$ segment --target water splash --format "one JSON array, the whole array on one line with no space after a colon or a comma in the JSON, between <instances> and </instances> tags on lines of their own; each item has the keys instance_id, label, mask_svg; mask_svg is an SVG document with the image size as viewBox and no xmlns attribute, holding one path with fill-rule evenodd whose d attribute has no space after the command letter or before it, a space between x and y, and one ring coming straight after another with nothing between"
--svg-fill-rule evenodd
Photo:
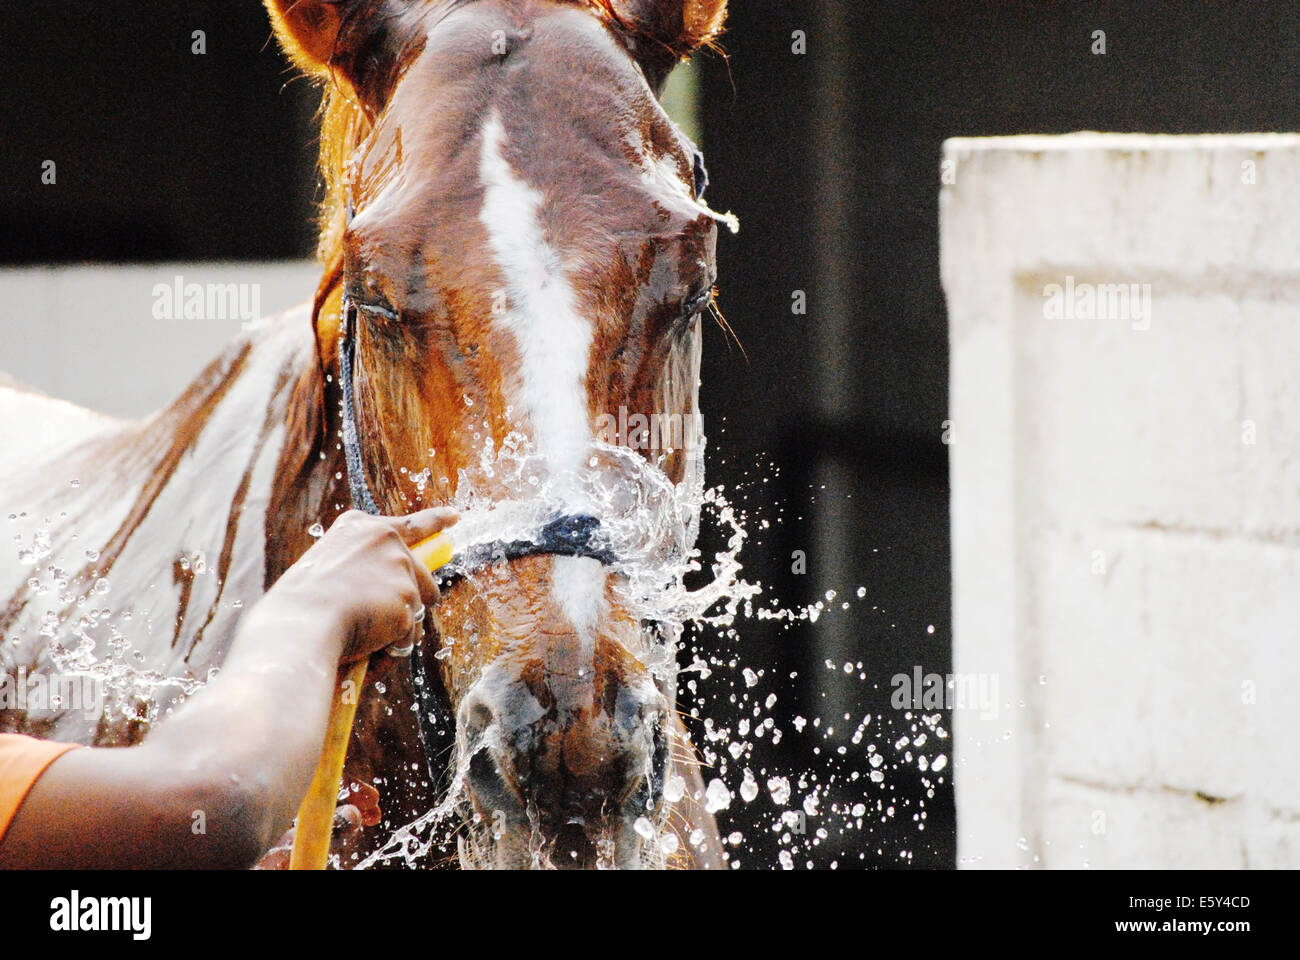
<instances>
[{"instance_id":1,"label":"water splash","mask_svg":"<svg viewBox=\"0 0 1300 960\"><path fill-rule=\"evenodd\" d=\"M707 790L698 800L721 820L766 824L783 846L775 866L810 865L839 839L846 851L860 844L853 834L870 835L873 822L888 823L906 811L919 835L926 827L925 799L913 804L892 787L889 775L907 770L919 775L928 799L943 782L948 735L940 715L866 716L839 729L827 718L784 717L771 670L747 660L741 635L745 621L770 621L785 625L814 624L826 613L842 614L867 595L866 587L824 591L822 598L803 606L787 606L744 577L743 556L751 527L766 531L771 524L747 517L722 488L687 482L676 486L641 454L623 447L599 445L576 477L548 477L543 461L530 455L525 438L513 436L498 448L485 441L475 470L461 471L454 505L463 516L456 532L458 544L532 538L560 510L597 515L619 561L621 598L638 617L662 624L670 639L661 663L648 665L663 678L677 673L680 707L703 724L695 739L706 768ZM412 867L453 834L464 866L486 866L497 862L494 841L471 812L463 792L465 771L459 770L449 795L436 809L403 826L360 866L369 867L401 860ZM756 744L778 745L786 736L810 739L821 762L808 770L779 769L754 759ZM686 837L648 820L636 824L646 852L661 863L684 847L705 842L701 832ZM725 834L726 856L735 867L750 845L742 829ZM724 545L707 560L694 543L701 523ZM861 661L826 666L866 683L869 675ZM683 799L686 783L675 775L664 788L669 803ZM703 652L705 638L726 643L735 653L722 658ZM535 826L529 847L532 865L546 865ZM720 696L722 675L738 672L742 685ZM854 752L870 772L847 769ZM898 859L910 863L911 851L903 849ZM891 749L888 759L876 741ZM910 736L895 735L900 725Z\"/></svg>"},{"instance_id":2,"label":"water splash","mask_svg":"<svg viewBox=\"0 0 1300 960\"><path fill-rule=\"evenodd\" d=\"M948 772L950 744L942 713L907 712L891 716L801 716L784 707L780 686L787 679L746 651L742 636L747 622L772 622L787 630L843 613L867 595L866 587L845 585L806 605L790 607L744 576L743 557L752 531L768 530L769 523L732 503L738 488L704 487L699 470L677 487L638 451L600 444L575 476L552 477L521 435L511 435L497 447L485 439L475 464L457 474L452 504L463 516L455 534L458 545L530 538L559 510L598 515L624 575L618 589L637 616L663 624L667 637L662 662L650 666L663 677L679 668L679 707L694 720L693 737L705 763L706 794L699 799L718 814L730 864L790 868L841 861L830 849L863 859L861 836L870 837L873 825L909 818L918 836L926 829L925 799L934 797ZM93 571L100 551L77 547L92 568L90 580L77 584L59 562L50 522L12 515L28 533L14 535L18 562L30 570L27 587L48 606L39 628L51 663L59 670L93 677L105 690L105 714L116 720L149 723L202 688L211 676L171 675L145 660L129 639L142 625L127 608L112 613L105 605L113 580ZM497 853L492 826L467 807L463 758L438 802L415 820L392 829L379 847L355 866L424 865L445 849L456 849L468 865L492 865ZM648 820L653 829L643 845L648 864L662 864L705 842L700 831L686 836ZM819 759L810 769L791 769L758 755L790 738L801 738ZM446 485L425 463L407 467L411 510ZM824 664L826 671L867 685L881 680L857 661ZM212 576L201 553L181 555L176 564L188 576ZM534 818L527 851L533 865L546 866L548 856ZM754 853L767 831L781 846L775 861L754 861ZM703 524L723 546L706 557L695 543ZM914 802L895 784L903 776L918 779L925 797ZM687 785L677 776L664 787L667 800L682 799ZM613 843L602 848L601 864L615 865ZM897 862L911 862L911 849L896 850Z\"/></svg>"}]
</instances>

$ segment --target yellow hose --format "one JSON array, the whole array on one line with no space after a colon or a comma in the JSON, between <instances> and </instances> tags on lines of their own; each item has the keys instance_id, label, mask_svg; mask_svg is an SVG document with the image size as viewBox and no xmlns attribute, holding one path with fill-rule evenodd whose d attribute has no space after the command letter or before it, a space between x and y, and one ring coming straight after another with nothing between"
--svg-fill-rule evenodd
<instances>
[{"instance_id":1,"label":"yellow hose","mask_svg":"<svg viewBox=\"0 0 1300 960\"><path fill-rule=\"evenodd\" d=\"M338 681L330 711L324 745L311 783L298 811L289 866L291 870L324 870L328 861L333 822L343 768L359 698L367 667L367 660L361 660L344 668ZM444 532L422 541L411 548L413 555L431 571L435 571L451 560L454 550L450 535Z\"/></svg>"}]
</instances>

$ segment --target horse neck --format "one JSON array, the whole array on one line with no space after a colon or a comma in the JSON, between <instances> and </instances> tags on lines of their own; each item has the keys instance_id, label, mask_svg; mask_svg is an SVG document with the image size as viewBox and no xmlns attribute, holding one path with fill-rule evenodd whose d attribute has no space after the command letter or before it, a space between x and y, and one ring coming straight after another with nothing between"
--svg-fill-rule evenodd
<instances>
[{"instance_id":1,"label":"horse neck","mask_svg":"<svg viewBox=\"0 0 1300 960\"><path fill-rule=\"evenodd\" d=\"M147 420L94 439L43 467L6 495L7 509L26 515L10 524L26 542L41 544L38 564L9 567L9 556L0 563L0 617L0 668L59 671L50 647L69 649L94 638L94 657L103 659L109 636L123 636L131 647L120 657L135 671L157 671L167 677L201 677L223 659L241 613L265 591L270 570L288 564L267 542L275 533L267 518L272 505L296 500L291 487L303 477L280 477L285 451L317 443L298 434L310 428L307 419L294 415L294 401L316 370L309 310L301 308L269 320L236 340L191 383L177 400ZM121 740L66 725L56 718L46 731L82 739ZM66 587L36 591L26 581L34 576ZM313 474L322 474L330 465L316 455ZM163 702L178 691L175 687L155 691ZM108 611L88 624L87 609Z\"/></svg>"}]
</instances>

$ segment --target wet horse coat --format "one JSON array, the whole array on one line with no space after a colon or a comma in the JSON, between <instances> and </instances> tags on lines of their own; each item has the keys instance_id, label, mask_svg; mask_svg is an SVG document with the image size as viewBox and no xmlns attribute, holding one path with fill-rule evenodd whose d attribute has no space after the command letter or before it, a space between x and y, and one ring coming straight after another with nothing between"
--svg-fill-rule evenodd
<instances>
[{"instance_id":1,"label":"wet horse coat","mask_svg":"<svg viewBox=\"0 0 1300 960\"><path fill-rule=\"evenodd\" d=\"M327 270L312 307L275 318L240 338L170 407L140 425L104 422L9 389L0 402L64 425L68 435L36 442L43 459L0 479L11 527L38 562L0 567L0 663L48 668L78 642L119 643L163 675L203 678L222 658L242 611L307 547L313 523L328 523L354 500L339 438L338 333L344 308L354 337L357 429L366 453L359 470L379 509L390 514L453 500L467 483L485 501L519 498L481 459L481 449L522 440L557 507L576 512L589 505L579 476L615 469L596 443L594 422L617 412L682 415L696 422L701 313L711 300L717 215L700 202L697 155L658 106L654 92L673 63L718 31L725 3L678 0L408 2L268 3L282 42L302 66L330 79L321 152L328 192L321 252ZM703 787L674 709L672 681L648 669L656 644L617 589L618 573L591 557L542 556L512 561L507 577L457 584L440 607L442 635L425 644L423 665L446 701L454 764L466 779L465 813L497 821L491 835L470 826L463 858L474 864L513 866L541 862L634 865L657 862L632 829L638 819L681 833L681 856L716 863L716 832L696 802ZM387 671L365 690L347 771L379 784L392 826L428 809L439 786L423 768L410 678ZM156 695L117 705L110 720L50 711L3 719L7 727L101 743L134 742L147 732ZM699 462L673 449L655 453L653 467L675 483L698 483ZM685 779L685 796L675 805L662 797L672 771Z\"/></svg>"}]
</instances>

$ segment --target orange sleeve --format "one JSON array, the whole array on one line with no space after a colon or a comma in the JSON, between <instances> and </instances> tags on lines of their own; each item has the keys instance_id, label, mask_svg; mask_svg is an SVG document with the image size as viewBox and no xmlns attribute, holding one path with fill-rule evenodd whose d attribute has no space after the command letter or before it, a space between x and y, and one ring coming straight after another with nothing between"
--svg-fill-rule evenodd
<instances>
[{"instance_id":1,"label":"orange sleeve","mask_svg":"<svg viewBox=\"0 0 1300 960\"><path fill-rule=\"evenodd\" d=\"M80 745L76 744L41 740L19 734L0 734L0 839L2 839L23 801L39 777L56 758Z\"/></svg>"}]
</instances>

